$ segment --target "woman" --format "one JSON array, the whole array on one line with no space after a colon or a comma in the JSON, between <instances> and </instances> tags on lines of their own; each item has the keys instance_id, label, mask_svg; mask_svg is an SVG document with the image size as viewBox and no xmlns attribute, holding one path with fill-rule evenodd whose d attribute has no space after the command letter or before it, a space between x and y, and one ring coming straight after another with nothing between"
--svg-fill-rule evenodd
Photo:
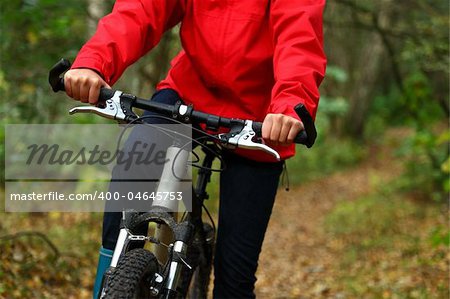
<instances>
[{"instance_id":1,"label":"woman","mask_svg":"<svg viewBox=\"0 0 450 299\"><path fill-rule=\"evenodd\" d=\"M115 83L127 67L149 51L158 43L163 33L177 24L181 23L180 35L183 49L172 61L168 76L156 86L159 93L152 99L170 104L181 98L185 103L193 104L196 110L223 116L263 121L262 134L264 139L280 153L283 160L296 154L292 140L303 127L292 107L299 103L304 103L311 115L315 116L319 98L318 87L324 76L326 63L322 38L322 16L325 0L118 0L111 14L100 20L96 33L81 49L70 71L65 74L65 87L67 94L77 100L96 104L100 87L108 87ZM243 153L226 155L227 170L221 174L221 186L220 199L218 232L215 259L214 298L254 298L255 275L259 255L272 208L282 164L263 153L253 154ZM119 229L120 215L113 213L105 213L100 265L109 264L104 261L114 248ZM97 285L105 269L100 266L97 272Z\"/></svg>"}]
</instances>

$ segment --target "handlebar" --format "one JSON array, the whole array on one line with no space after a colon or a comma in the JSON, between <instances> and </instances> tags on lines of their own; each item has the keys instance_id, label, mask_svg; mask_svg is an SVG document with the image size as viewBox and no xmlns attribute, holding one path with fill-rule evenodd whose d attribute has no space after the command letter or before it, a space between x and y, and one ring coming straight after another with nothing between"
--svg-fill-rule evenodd
<instances>
[{"instance_id":1,"label":"handlebar","mask_svg":"<svg viewBox=\"0 0 450 299\"><path fill-rule=\"evenodd\" d=\"M99 98L99 102L105 102L111 105L116 104L120 107L114 107L118 110L114 115L101 112L101 108L96 107L88 109L91 112L107 117L128 122L135 120L137 117L132 111L132 107L137 108L158 113L178 120L185 123L206 124L206 129L217 130L222 127L240 132L246 125L250 121L234 118L227 118L194 110L192 106L187 106L180 103L173 105L159 103L139 98L135 96L111 89L101 88ZM313 119L304 105L300 103L293 108L303 123L304 129L295 137L294 142L298 144L302 144L310 148L314 144L317 134ZM63 73L71 68L71 63L66 59L62 59L53 66L49 73L49 82L54 92L65 91ZM262 122L251 122L251 129L255 132L256 136L261 137ZM120 100L112 101L116 96ZM123 118L117 114L124 114ZM78 113L83 111L74 111Z\"/></svg>"}]
</instances>

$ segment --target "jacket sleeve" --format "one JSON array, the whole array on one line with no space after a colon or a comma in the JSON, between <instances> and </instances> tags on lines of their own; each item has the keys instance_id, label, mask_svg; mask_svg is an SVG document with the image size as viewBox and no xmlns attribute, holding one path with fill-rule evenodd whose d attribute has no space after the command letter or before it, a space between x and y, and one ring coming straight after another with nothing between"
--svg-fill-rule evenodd
<instances>
[{"instance_id":1,"label":"jacket sleeve","mask_svg":"<svg viewBox=\"0 0 450 299\"><path fill-rule=\"evenodd\" d=\"M311 115L315 118L319 97L318 88L325 74L326 59L323 47L322 19L325 0L272 0L270 8L270 20L273 37L274 49L274 55L273 59L275 82L272 92L272 98L268 113L281 113L298 118L292 107L299 103L304 103Z\"/></svg>"},{"instance_id":2,"label":"jacket sleeve","mask_svg":"<svg viewBox=\"0 0 450 299\"><path fill-rule=\"evenodd\" d=\"M133 63L155 46L159 41L164 32L174 26L182 20L184 13L184 0L117 0L111 13L100 20L96 31L92 38L82 47L75 60L72 68L89 68L94 70L101 74L107 83L111 85L117 81L127 67Z\"/></svg>"}]
</instances>

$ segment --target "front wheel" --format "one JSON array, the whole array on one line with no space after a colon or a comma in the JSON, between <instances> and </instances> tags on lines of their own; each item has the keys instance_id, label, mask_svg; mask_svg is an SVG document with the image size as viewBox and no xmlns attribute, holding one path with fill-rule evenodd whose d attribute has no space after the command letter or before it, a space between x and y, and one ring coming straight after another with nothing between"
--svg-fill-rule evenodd
<instances>
[{"instance_id":1,"label":"front wheel","mask_svg":"<svg viewBox=\"0 0 450 299\"><path fill-rule=\"evenodd\" d=\"M119 261L117 266L111 275L109 280L104 298L113 299L153 298L150 292L150 283L158 269L158 263L156 257L150 252L142 248L138 248L127 252L123 258Z\"/></svg>"}]
</instances>

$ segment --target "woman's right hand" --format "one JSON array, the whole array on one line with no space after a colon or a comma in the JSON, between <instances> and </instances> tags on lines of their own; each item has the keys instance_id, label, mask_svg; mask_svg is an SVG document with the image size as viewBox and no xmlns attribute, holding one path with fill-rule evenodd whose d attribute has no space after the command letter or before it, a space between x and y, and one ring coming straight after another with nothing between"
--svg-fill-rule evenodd
<instances>
[{"instance_id":1,"label":"woman's right hand","mask_svg":"<svg viewBox=\"0 0 450 299\"><path fill-rule=\"evenodd\" d=\"M65 90L68 96L76 100L93 105L97 104L101 86L102 87L111 88L96 72L90 69L72 69L66 72L64 76L64 80Z\"/></svg>"}]
</instances>

